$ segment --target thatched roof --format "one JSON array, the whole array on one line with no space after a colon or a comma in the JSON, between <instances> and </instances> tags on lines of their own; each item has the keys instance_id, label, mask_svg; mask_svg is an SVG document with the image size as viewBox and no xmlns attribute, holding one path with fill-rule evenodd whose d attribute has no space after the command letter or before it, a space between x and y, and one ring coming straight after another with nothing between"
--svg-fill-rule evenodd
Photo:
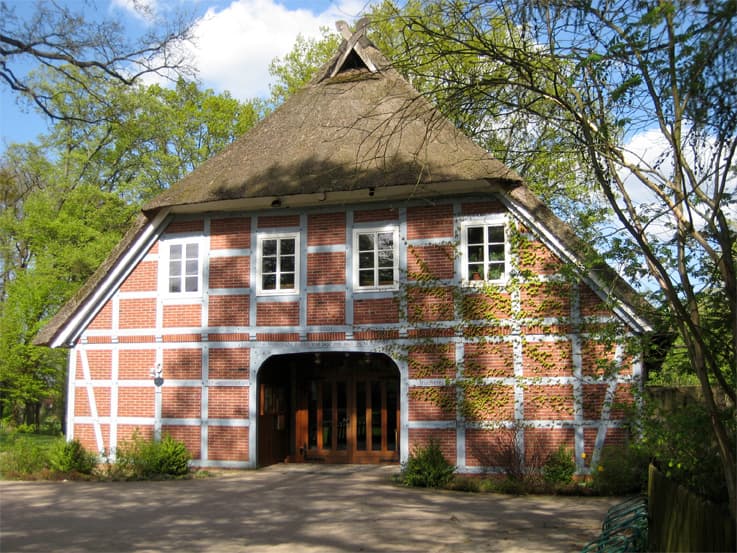
<instances>
[{"instance_id":1,"label":"thatched roof","mask_svg":"<svg viewBox=\"0 0 737 553\"><path fill-rule=\"evenodd\" d=\"M268 205L303 206L357 202L357 191L371 191L360 196L362 202L390 198L396 200L461 193L495 193L530 226L548 237L557 247L556 253L569 259L591 250L531 192L516 173L502 164L460 132L401 77L365 37L363 20L354 34L339 25L345 39L334 56L307 85L246 134L143 207L143 213L114 251L82 288L35 337L36 345L60 345L71 338L112 293L116 279L134 267L146 242L155 239L155 228L169 212L262 209ZM589 280L605 294L612 294L624 303L624 317L637 328L646 329L648 325L637 314L642 298L610 268L602 264L588 274Z\"/></svg>"},{"instance_id":2,"label":"thatched roof","mask_svg":"<svg viewBox=\"0 0 737 553\"><path fill-rule=\"evenodd\" d=\"M179 182L143 207L146 212L166 207L238 199L342 191L398 185L487 179L518 182L521 178L473 142L443 117L391 67L377 49L363 37L349 52L347 40L332 59L307 86L295 94L263 121L221 153L208 160ZM362 57L376 69L372 71Z\"/></svg>"}]
</instances>

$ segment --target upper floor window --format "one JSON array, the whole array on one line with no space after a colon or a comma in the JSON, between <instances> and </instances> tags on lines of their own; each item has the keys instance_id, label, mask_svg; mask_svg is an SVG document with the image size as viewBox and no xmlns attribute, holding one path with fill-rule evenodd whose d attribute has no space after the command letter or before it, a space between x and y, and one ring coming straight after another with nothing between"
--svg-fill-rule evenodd
<instances>
[{"instance_id":1,"label":"upper floor window","mask_svg":"<svg viewBox=\"0 0 737 553\"><path fill-rule=\"evenodd\" d=\"M167 241L163 249L165 257L166 275L166 293L171 294L192 294L200 292L202 288L201 279L201 264L200 260L201 250L200 242L195 239L181 239L183 240Z\"/></svg>"},{"instance_id":2,"label":"upper floor window","mask_svg":"<svg viewBox=\"0 0 737 553\"><path fill-rule=\"evenodd\" d=\"M357 284L357 288L366 289L392 288L397 285L398 277L398 251L397 247L398 239L396 227L385 227L380 229L362 229L354 231L354 280Z\"/></svg>"},{"instance_id":3,"label":"upper floor window","mask_svg":"<svg viewBox=\"0 0 737 553\"><path fill-rule=\"evenodd\" d=\"M504 221L478 224L472 222L464 224L462 228L464 268L463 280L472 281L498 282L504 280L507 274L507 250L505 236L505 225Z\"/></svg>"},{"instance_id":4,"label":"upper floor window","mask_svg":"<svg viewBox=\"0 0 737 553\"><path fill-rule=\"evenodd\" d=\"M298 260L299 243L298 234L281 234L277 235L266 235L259 238L259 273L260 292L264 294L291 293L298 293L299 258Z\"/></svg>"}]
</instances>

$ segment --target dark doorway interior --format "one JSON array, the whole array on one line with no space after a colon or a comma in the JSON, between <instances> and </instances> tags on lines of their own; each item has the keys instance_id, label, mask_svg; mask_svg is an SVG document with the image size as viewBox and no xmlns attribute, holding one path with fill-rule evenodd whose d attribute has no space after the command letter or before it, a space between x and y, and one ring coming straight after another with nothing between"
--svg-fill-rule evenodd
<instances>
[{"instance_id":1,"label":"dark doorway interior","mask_svg":"<svg viewBox=\"0 0 737 553\"><path fill-rule=\"evenodd\" d=\"M258 463L262 466L282 462L369 463L394 462L399 461L399 371L391 359L383 354L337 352L321 352L271 356L259 370L258 387Z\"/></svg>"}]
</instances>

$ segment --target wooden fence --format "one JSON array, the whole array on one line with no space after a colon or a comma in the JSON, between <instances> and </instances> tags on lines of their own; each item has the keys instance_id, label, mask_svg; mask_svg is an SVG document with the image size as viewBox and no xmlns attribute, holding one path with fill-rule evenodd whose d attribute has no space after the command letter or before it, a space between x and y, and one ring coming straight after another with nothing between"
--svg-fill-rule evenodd
<instances>
[{"instance_id":1,"label":"wooden fence","mask_svg":"<svg viewBox=\"0 0 737 553\"><path fill-rule=\"evenodd\" d=\"M734 552L736 544L734 520L718 506L692 493L684 487L666 478L654 465L650 465L649 470L648 498L649 514L649 550L661 552Z\"/></svg>"}]
</instances>

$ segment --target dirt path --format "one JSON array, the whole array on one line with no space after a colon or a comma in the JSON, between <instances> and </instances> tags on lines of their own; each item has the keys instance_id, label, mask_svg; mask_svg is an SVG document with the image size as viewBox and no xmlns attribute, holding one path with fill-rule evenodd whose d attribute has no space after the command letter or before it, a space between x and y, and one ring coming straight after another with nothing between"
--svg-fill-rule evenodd
<instances>
[{"instance_id":1,"label":"dirt path","mask_svg":"<svg viewBox=\"0 0 737 553\"><path fill-rule=\"evenodd\" d=\"M354 552L578 552L585 543L596 536L606 510L617 499L601 498L531 496L517 497L401 488L389 482L397 467L278 465L256 471L235 471L213 478L183 481L87 483L79 482L0 482L0 550L4 553L27 551L65 553L89 551L106 552Z\"/></svg>"}]
</instances>

